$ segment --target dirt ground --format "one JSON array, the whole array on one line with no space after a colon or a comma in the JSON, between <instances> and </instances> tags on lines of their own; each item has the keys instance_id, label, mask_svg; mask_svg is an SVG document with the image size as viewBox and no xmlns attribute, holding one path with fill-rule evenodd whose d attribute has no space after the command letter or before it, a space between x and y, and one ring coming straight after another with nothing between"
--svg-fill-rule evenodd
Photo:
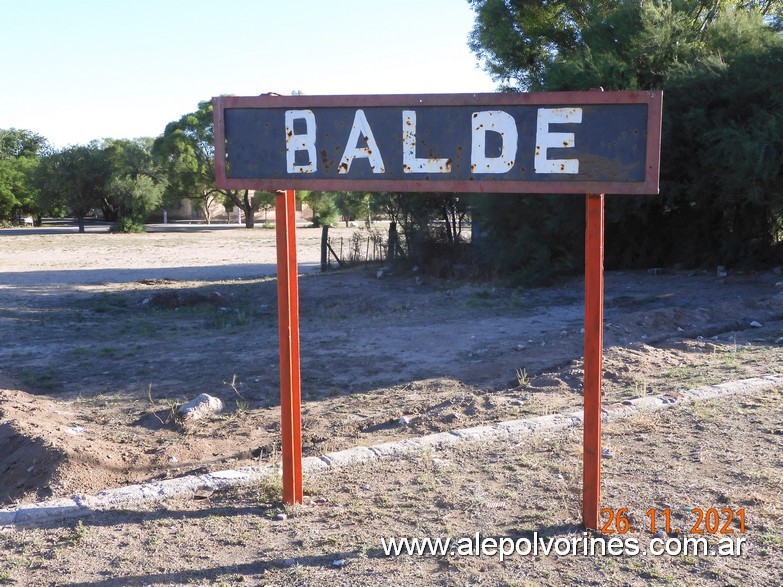
<instances>
[{"instance_id":1,"label":"dirt ground","mask_svg":"<svg viewBox=\"0 0 783 587\"><path fill-rule=\"evenodd\" d=\"M683 524L689 507L745 509L749 515L748 552L739 557L518 557L501 563L490 557L385 557L380 550L380 536L522 536L534 531L550 536L579 535L581 476L579 433L572 431L510 447L501 443L361 467L306 479L307 505L287 510L280 505L279 486L237 491L138 512L113 513L95 524L6 533L0 583L107 585L231 584L288 585L487 584L491 585L642 584L778 585L783 582L781 504L782 490L783 396L779 390L726 405L706 403L608 426L604 436L615 457L605 460L605 507L631 509L643 520L648 509L669 507ZM202 471L279 461L279 407L274 230L169 226L142 235L76 234L66 229L0 231L0 486L0 507ZM378 265L318 273L320 230L300 229L299 238L304 455L581 407L583 279L565 279L546 289L508 289L497 283L459 281L408 269L377 277ZM709 271L609 272L606 277L604 395L608 402L783 371L783 299L780 272L738 273L729 268L726 278ZM222 398L227 410L208 420L183 426L172 417L177 406L203 392ZM357 229L338 229L332 237L348 239Z\"/></svg>"}]
</instances>

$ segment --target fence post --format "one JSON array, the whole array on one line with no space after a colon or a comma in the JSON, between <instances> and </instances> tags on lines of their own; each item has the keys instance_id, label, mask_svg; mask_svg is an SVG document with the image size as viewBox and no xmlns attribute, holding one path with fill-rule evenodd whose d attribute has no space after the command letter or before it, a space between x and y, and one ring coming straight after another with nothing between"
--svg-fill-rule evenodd
<instances>
[{"instance_id":1,"label":"fence post","mask_svg":"<svg viewBox=\"0 0 783 587\"><path fill-rule=\"evenodd\" d=\"M392 264L395 260L397 243L398 239L397 228L396 222L392 221L390 224L388 241L387 262Z\"/></svg>"},{"instance_id":2,"label":"fence post","mask_svg":"<svg viewBox=\"0 0 783 587\"><path fill-rule=\"evenodd\" d=\"M321 256L320 260L321 270L323 273L329 269L328 252L327 246L328 244L328 237L329 225L322 225L321 246L320 250Z\"/></svg>"}]
</instances>

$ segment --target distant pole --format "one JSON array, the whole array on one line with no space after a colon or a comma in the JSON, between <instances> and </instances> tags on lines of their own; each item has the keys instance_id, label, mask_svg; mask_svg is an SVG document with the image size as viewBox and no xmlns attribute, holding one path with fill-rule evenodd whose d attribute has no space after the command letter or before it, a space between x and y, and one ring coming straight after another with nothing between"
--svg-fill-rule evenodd
<instances>
[{"instance_id":1,"label":"distant pole","mask_svg":"<svg viewBox=\"0 0 783 587\"><path fill-rule=\"evenodd\" d=\"M302 502L303 494L302 479L301 412L301 385L300 372L298 276L296 256L295 215L295 190L277 191L276 198L276 228L278 297L280 364L282 453L283 481L283 499L285 503L291 505Z\"/></svg>"},{"instance_id":2,"label":"distant pole","mask_svg":"<svg viewBox=\"0 0 783 587\"><path fill-rule=\"evenodd\" d=\"M329 225L322 225L321 248L321 259L320 257L321 271L323 272L329 270L328 251L328 237Z\"/></svg>"},{"instance_id":3,"label":"distant pole","mask_svg":"<svg viewBox=\"0 0 783 587\"><path fill-rule=\"evenodd\" d=\"M593 530L598 529L600 516L601 454L601 414L603 337L604 260L604 194L587 194L586 199L585 274L585 327L584 350L584 438L583 471L583 523L586 528Z\"/></svg>"}]
</instances>

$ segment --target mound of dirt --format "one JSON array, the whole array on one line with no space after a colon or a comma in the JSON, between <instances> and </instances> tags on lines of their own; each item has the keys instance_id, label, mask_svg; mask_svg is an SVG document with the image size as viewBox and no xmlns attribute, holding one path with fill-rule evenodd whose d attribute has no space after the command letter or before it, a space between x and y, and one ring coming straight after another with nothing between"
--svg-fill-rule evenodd
<instances>
[{"instance_id":1,"label":"mound of dirt","mask_svg":"<svg viewBox=\"0 0 783 587\"><path fill-rule=\"evenodd\" d=\"M250 440L258 455L275 449L268 447L258 448L268 431L260 429L254 434L243 434L227 428L224 420L217 418L199 424L197 429L190 429L169 418L164 409L155 413L150 406L137 410L127 409L124 419L110 402L103 406L82 400L56 401L15 389L0 389L0 445L5 449L0 456L0 506L49 498L94 493L103 489L205 470L211 464L222 468L240 458L249 460L253 457L252 450L236 439Z\"/></svg>"},{"instance_id":2,"label":"mound of dirt","mask_svg":"<svg viewBox=\"0 0 783 587\"><path fill-rule=\"evenodd\" d=\"M60 404L39 396L35 396L16 390L2 389L0 393L0 443L4 448L0 461L0 499L6 503L33 497L48 497L61 490L64 482L60 473L64 468L77 470L81 468L68 466L68 461L78 458L79 453L86 454L88 443L79 415ZM85 474L100 474L91 467Z\"/></svg>"}]
</instances>

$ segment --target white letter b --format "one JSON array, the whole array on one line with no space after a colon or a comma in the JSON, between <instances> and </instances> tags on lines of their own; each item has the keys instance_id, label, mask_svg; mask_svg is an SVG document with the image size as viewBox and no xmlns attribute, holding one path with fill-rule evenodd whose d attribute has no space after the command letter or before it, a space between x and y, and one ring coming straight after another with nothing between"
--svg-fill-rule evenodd
<instances>
[{"instance_id":1,"label":"white letter b","mask_svg":"<svg viewBox=\"0 0 783 587\"><path fill-rule=\"evenodd\" d=\"M313 173L317 171L316 142L316 123L314 113L310 110L287 110L285 114L286 152L287 173ZM305 120L306 132L302 134L296 134L294 130L294 120ZM307 151L308 163L304 164L296 164L296 152Z\"/></svg>"}]
</instances>

